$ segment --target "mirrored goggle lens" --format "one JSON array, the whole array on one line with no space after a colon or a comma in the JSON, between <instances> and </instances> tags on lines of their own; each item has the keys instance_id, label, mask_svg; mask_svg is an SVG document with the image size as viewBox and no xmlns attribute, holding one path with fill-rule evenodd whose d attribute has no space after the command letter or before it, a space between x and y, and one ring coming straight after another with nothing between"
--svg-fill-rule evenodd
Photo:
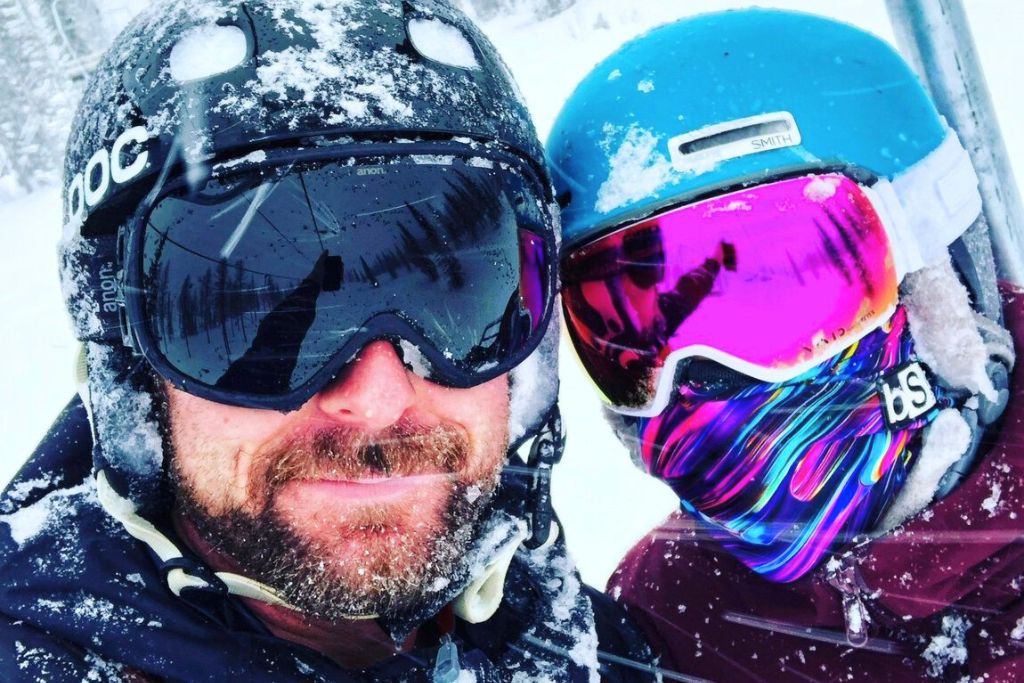
<instances>
[{"instance_id":1,"label":"mirrored goggle lens","mask_svg":"<svg viewBox=\"0 0 1024 683\"><path fill-rule=\"evenodd\" d=\"M184 190L162 198L148 214L143 229L139 283L145 329L163 365L187 380L231 394L281 397L306 387L330 366L335 373L371 336L398 335L413 341L429 361L433 378L462 386L494 376L537 338L550 304L549 224L528 181L495 163L491 169L457 159L443 164L392 158L386 163L335 163L279 168L270 173L211 180L195 191Z\"/></svg>"},{"instance_id":2,"label":"mirrored goggle lens","mask_svg":"<svg viewBox=\"0 0 1024 683\"><path fill-rule=\"evenodd\" d=\"M777 382L792 378L848 346L882 322L895 306L898 280L884 226L863 187L843 175L827 174L782 180L680 207L600 238L563 258L563 301L568 329L581 362L610 404L629 411L644 411L667 402L672 378L662 369L682 357L706 357L759 380Z\"/></svg>"}]
</instances>

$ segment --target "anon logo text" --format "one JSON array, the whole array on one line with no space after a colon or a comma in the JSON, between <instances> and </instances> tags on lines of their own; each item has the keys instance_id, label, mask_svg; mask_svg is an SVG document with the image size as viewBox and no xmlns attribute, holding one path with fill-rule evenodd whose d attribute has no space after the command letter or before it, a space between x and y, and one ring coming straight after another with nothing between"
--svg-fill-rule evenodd
<instances>
[{"instance_id":1,"label":"anon logo text","mask_svg":"<svg viewBox=\"0 0 1024 683\"><path fill-rule=\"evenodd\" d=\"M149 137L144 126L136 126L125 131L116 138L110 151L103 148L96 151L88 161L84 170L73 177L67 191L68 210L69 220L83 219L86 209L96 207L106 196L112 184L123 184L139 175L145 168L148 162L149 152L144 146ZM129 145L142 145L133 158L126 158Z\"/></svg>"},{"instance_id":2,"label":"anon logo text","mask_svg":"<svg viewBox=\"0 0 1024 683\"><path fill-rule=\"evenodd\" d=\"M107 262L102 264L99 271L101 294L101 302L104 312L111 313L117 313L119 309L120 294L116 271L113 263Z\"/></svg>"}]
</instances>

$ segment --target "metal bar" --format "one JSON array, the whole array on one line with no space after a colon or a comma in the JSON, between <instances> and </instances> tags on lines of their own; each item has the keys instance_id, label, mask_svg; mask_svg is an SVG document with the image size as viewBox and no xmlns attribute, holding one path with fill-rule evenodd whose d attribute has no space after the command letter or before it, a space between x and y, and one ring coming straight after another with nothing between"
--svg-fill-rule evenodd
<instances>
[{"instance_id":1,"label":"metal bar","mask_svg":"<svg viewBox=\"0 0 1024 683\"><path fill-rule=\"evenodd\" d=\"M994 109L961 0L886 0L886 5L900 48L928 86L940 112L957 131L969 153L980 180L979 188L983 199L983 213L994 250L1000 276L1016 284L1024 284L1024 210Z\"/></svg>"}]
</instances>

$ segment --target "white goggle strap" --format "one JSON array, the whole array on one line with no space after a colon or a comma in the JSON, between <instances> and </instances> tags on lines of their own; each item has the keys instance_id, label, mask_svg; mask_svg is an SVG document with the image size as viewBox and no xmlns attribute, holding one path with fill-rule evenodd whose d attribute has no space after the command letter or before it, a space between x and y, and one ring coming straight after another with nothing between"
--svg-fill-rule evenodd
<instances>
[{"instance_id":1,"label":"white goggle strap","mask_svg":"<svg viewBox=\"0 0 1024 683\"><path fill-rule=\"evenodd\" d=\"M875 199L892 245L899 281L907 274L937 263L948 257L948 248L976 221L982 210L982 202L978 187L978 178L969 156L953 130L947 128L947 136L938 148L891 181L881 180L868 189L869 196Z\"/></svg>"}]
</instances>

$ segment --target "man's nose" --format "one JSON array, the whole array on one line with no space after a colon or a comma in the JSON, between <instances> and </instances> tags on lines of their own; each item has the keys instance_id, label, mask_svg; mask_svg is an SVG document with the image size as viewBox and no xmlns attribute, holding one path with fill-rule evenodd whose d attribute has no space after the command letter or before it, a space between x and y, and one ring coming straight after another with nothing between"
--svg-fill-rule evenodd
<instances>
[{"instance_id":1,"label":"man's nose","mask_svg":"<svg viewBox=\"0 0 1024 683\"><path fill-rule=\"evenodd\" d=\"M372 432L381 430L396 423L414 403L416 394L407 369L394 348L389 342L378 340L367 345L336 379L314 397L320 411L331 419L352 427Z\"/></svg>"}]
</instances>

